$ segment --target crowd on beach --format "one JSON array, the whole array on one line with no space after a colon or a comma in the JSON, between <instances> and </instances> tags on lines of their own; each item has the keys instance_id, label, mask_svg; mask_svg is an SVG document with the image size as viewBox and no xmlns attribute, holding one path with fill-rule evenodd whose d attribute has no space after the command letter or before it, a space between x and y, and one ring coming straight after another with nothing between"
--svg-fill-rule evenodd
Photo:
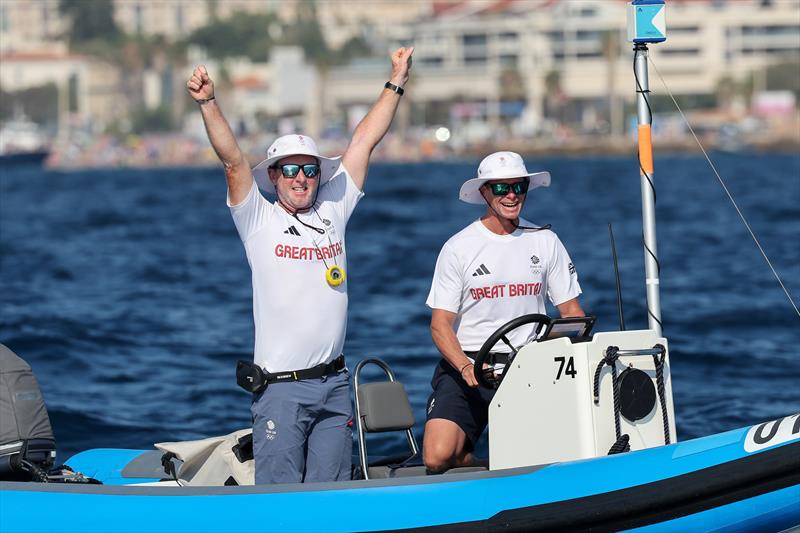
<instances>
[{"instance_id":1,"label":"crowd on beach","mask_svg":"<svg viewBox=\"0 0 800 533\"><path fill-rule=\"evenodd\" d=\"M633 135L615 136L576 133L567 128L559 127L552 134L533 137L517 137L502 135L472 143L440 142L434 137L432 131L421 129L411 131L404 136L392 131L375 150L374 161L407 161L436 160L457 158L472 159L502 147L510 147L519 153L536 154L625 154L635 151L636 139ZM201 129L196 137L179 132L155 133L122 137L107 134L95 136L81 136L54 143L47 165L54 168L209 166L218 165L216 157ZM759 122L757 127L747 128L732 126L719 129L701 129L701 138L707 147L723 149L800 150L800 118L791 118L780 122ZM671 151L698 151L693 139L684 128L661 131L654 140L660 149ZM252 162L260 160L266 136L263 132L241 137L242 147ZM319 145L324 152L337 153L344 149L347 139L339 136L322 136Z\"/></svg>"}]
</instances>

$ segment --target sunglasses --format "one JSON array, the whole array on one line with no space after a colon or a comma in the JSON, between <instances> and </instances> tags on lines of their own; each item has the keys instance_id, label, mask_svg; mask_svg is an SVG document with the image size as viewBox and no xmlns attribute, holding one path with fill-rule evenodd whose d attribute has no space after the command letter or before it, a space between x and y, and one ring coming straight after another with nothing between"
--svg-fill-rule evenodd
<instances>
[{"instance_id":1,"label":"sunglasses","mask_svg":"<svg viewBox=\"0 0 800 533\"><path fill-rule=\"evenodd\" d=\"M494 183L486 184L494 196L506 196L511 190L517 195L523 195L527 193L529 183L528 180L525 180L512 183Z\"/></svg>"},{"instance_id":2,"label":"sunglasses","mask_svg":"<svg viewBox=\"0 0 800 533\"><path fill-rule=\"evenodd\" d=\"M283 164L272 168L280 168L283 176L287 178L293 178L297 176L301 169L307 178L314 178L318 176L321 167L317 164L305 164L301 165L297 164Z\"/></svg>"}]
</instances>

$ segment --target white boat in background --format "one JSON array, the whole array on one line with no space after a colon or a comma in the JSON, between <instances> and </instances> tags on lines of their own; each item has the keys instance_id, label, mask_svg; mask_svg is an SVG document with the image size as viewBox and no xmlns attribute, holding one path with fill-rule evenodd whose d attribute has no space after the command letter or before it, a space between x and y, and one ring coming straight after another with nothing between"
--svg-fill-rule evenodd
<instances>
[{"instance_id":1,"label":"white boat in background","mask_svg":"<svg viewBox=\"0 0 800 533\"><path fill-rule=\"evenodd\" d=\"M17 113L14 118L4 123L0 129L0 164L4 166L9 165L41 165L50 154L50 140L37 123L33 122L24 115Z\"/></svg>"}]
</instances>

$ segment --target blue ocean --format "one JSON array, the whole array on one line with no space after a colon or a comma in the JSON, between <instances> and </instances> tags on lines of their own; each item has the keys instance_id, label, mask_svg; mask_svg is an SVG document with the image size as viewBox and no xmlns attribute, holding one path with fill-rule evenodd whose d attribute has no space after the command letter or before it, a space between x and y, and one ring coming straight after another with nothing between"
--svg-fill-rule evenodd
<instances>
[{"instance_id":1,"label":"blue ocean","mask_svg":"<svg viewBox=\"0 0 800 533\"><path fill-rule=\"evenodd\" d=\"M221 168L55 171L26 167L0 168L0 340L30 363L43 389L62 461L80 450L98 447L150 448L154 442L193 439L230 432L250 425L249 396L235 385L235 361L252 358L253 334L250 270L225 203L225 181ZM661 155L655 158L663 330L669 340L678 438L683 440L755 423L800 411L800 321L703 158L698 155ZM421 440L430 377L439 356L429 336L430 312L425 303L438 251L447 238L479 216L482 208L457 201L459 185L474 174L479 161L372 164L364 196L348 227L350 311L345 353L351 370L362 357L380 357L389 363L408 390ZM551 224L571 254L583 289L582 306L598 318L597 331L618 329L615 286L607 225L614 224L628 330L647 328L638 165L633 157L528 158L528 168L549 170L554 178L550 189L537 189L528 199L523 215L538 224ZM800 298L800 154L721 153L712 157L794 299ZM379 436L371 442L371 454L390 454L403 441Z\"/></svg>"}]
</instances>

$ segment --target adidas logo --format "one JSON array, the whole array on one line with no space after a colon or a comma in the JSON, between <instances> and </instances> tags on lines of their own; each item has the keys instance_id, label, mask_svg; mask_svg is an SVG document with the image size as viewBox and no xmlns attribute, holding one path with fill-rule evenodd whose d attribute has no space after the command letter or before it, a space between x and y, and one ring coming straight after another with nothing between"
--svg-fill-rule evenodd
<instances>
[{"instance_id":1,"label":"adidas logo","mask_svg":"<svg viewBox=\"0 0 800 533\"><path fill-rule=\"evenodd\" d=\"M283 232L285 234L289 234L299 236L300 234L296 227L292 225L288 229Z\"/></svg>"},{"instance_id":2,"label":"adidas logo","mask_svg":"<svg viewBox=\"0 0 800 533\"><path fill-rule=\"evenodd\" d=\"M473 277L478 276L489 274L490 274L490 272L487 267L483 264L481 264L479 268L472 274Z\"/></svg>"}]
</instances>

